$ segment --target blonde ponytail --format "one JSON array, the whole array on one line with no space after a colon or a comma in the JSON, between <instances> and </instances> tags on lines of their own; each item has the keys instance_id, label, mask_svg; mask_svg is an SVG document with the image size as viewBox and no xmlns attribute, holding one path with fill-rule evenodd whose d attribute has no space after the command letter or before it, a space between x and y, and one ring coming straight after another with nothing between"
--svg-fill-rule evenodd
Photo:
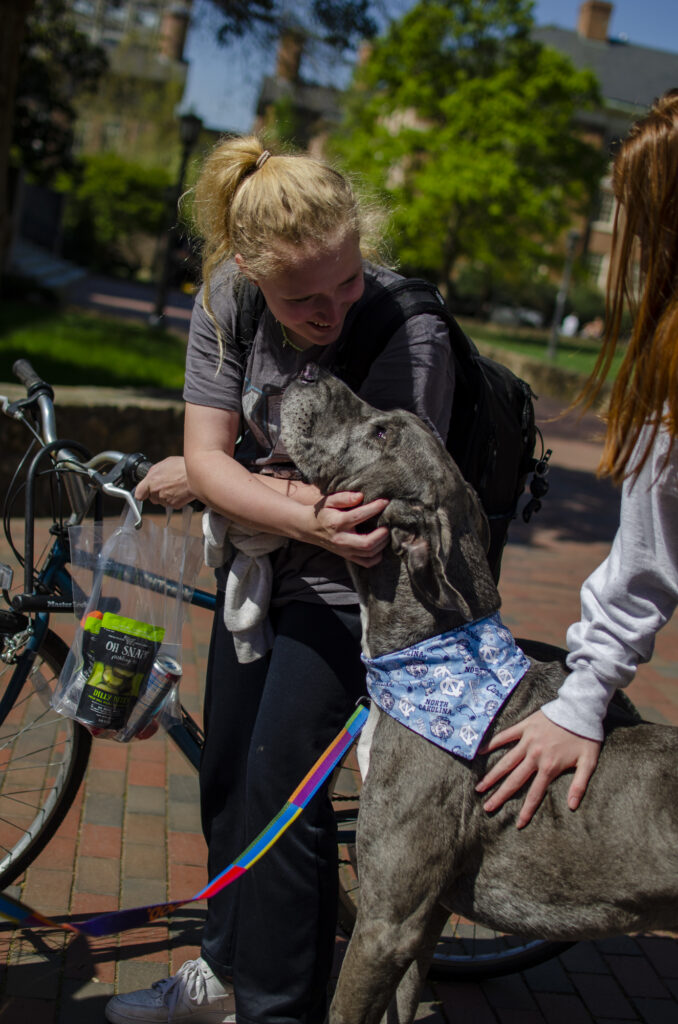
<instances>
[{"instance_id":1,"label":"blonde ponytail","mask_svg":"<svg viewBox=\"0 0 678 1024\"><path fill-rule=\"evenodd\" d=\"M381 212L368 207L356 194L347 178L324 162L305 155L276 155L267 150L257 136L226 139L217 145L205 161L194 193L193 214L197 229L203 241L204 307L216 326L221 361L223 357L221 332L211 309L210 284L215 269L225 260L239 253L247 275L255 279L273 274L292 261L296 253L327 249L355 234L371 255L377 250L381 226Z\"/></svg>"}]
</instances>

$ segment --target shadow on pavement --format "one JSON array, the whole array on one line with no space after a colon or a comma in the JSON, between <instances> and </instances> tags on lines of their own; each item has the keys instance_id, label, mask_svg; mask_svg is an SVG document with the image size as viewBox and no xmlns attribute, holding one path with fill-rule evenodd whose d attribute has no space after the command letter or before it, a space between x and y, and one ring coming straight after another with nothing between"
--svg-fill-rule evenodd
<instances>
[{"instance_id":1,"label":"shadow on pavement","mask_svg":"<svg viewBox=\"0 0 678 1024\"><path fill-rule=\"evenodd\" d=\"M560 400L544 396L535 403L537 421L542 433L545 447L553 450L548 477L549 489L542 501L542 506L527 525L522 521L522 511L530 497L528 489L519 503L518 518L511 524L509 535L511 544L530 546L537 543L537 534L543 530L552 531L554 541L581 543L610 543L618 526L620 491L609 480L596 478L595 469L600 457L605 426L600 417L593 413L566 412L567 406ZM536 455L541 445L538 439Z\"/></svg>"},{"instance_id":2,"label":"shadow on pavement","mask_svg":"<svg viewBox=\"0 0 678 1024\"><path fill-rule=\"evenodd\" d=\"M608 481L598 479L590 472L555 465L549 473L549 491L542 501L542 509L526 524L522 521L521 512L528 499L522 498L519 516L511 526L509 534L512 544L530 546L536 542L536 534L538 530L554 531L554 540L581 543L611 542L617 529L619 514L620 491Z\"/></svg>"}]
</instances>

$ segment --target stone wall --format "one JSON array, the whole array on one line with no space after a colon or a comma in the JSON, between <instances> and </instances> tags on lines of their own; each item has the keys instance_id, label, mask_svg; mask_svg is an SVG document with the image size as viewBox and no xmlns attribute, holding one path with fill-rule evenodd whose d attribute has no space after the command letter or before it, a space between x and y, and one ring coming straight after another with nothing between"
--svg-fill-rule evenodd
<instances>
[{"instance_id":1,"label":"stone wall","mask_svg":"<svg viewBox=\"0 0 678 1024\"><path fill-rule=\"evenodd\" d=\"M572 402L579 395L586 378L572 371L565 370L540 361L532 359L528 356L498 347L494 348L489 344L482 342L476 345L482 353L506 365L517 375L528 383L536 396L542 395L554 398L566 403ZM605 406L609 392L609 384L605 384L601 392L601 397L596 406L597 410Z\"/></svg>"},{"instance_id":2,"label":"stone wall","mask_svg":"<svg viewBox=\"0 0 678 1024\"><path fill-rule=\"evenodd\" d=\"M55 391L56 427L59 438L77 441L86 446L93 454L110 448L124 452L141 452L155 462L169 454L180 454L183 447L183 403L179 395L150 395L146 392L122 391L112 388L56 387ZM14 472L28 445L29 433L23 425L4 416L0 420L0 444L2 452L0 463L0 489L4 496ZM20 385L0 383L0 393L13 401L25 396L25 390Z\"/></svg>"}]
</instances>

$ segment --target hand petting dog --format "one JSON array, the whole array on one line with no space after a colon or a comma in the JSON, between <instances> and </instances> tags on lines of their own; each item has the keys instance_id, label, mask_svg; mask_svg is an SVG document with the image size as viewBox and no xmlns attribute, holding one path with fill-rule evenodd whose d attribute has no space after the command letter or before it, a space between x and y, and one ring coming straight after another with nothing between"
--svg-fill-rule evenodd
<instances>
[{"instance_id":1,"label":"hand petting dog","mask_svg":"<svg viewBox=\"0 0 678 1024\"><path fill-rule=\"evenodd\" d=\"M494 766L476 786L476 793L485 793L503 778L502 783L483 805L488 813L496 811L501 806L534 776L516 821L517 828L525 828L541 803L551 781L567 770L574 769L575 775L568 791L567 806L574 811L580 804L597 763L602 743L575 734L550 721L542 711L537 711L512 727L498 733L481 749L480 754L486 754L512 743L516 743Z\"/></svg>"}]
</instances>

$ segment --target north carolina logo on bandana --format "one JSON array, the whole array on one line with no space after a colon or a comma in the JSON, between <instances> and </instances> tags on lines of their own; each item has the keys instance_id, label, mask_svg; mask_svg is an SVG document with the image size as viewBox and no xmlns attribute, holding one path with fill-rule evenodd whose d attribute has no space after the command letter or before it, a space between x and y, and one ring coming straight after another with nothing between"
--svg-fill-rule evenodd
<instances>
[{"instance_id":1,"label":"north carolina logo on bandana","mask_svg":"<svg viewBox=\"0 0 678 1024\"><path fill-rule=\"evenodd\" d=\"M450 752L470 760L474 757L485 733L506 699L529 668L529 661L502 623L499 614L495 614L436 637L430 638L414 646L373 659L362 658L367 670L367 686L370 697L384 711L410 729Z\"/></svg>"}]
</instances>

